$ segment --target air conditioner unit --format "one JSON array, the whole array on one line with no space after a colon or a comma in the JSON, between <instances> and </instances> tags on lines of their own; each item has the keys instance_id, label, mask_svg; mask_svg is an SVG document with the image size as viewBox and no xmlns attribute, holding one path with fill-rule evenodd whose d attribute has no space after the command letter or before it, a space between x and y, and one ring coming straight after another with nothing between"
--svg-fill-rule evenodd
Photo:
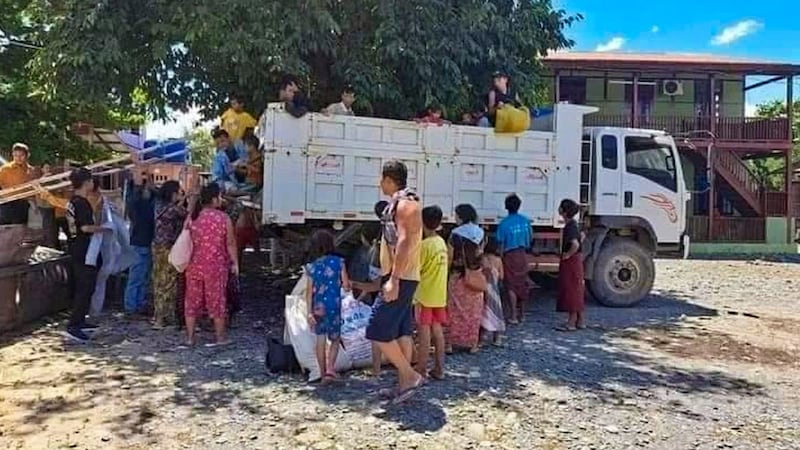
<instances>
[{"instance_id":1,"label":"air conditioner unit","mask_svg":"<svg viewBox=\"0 0 800 450\"><path fill-rule=\"evenodd\" d=\"M667 96L679 96L684 95L683 82L679 80L664 80L662 83L663 94Z\"/></svg>"}]
</instances>

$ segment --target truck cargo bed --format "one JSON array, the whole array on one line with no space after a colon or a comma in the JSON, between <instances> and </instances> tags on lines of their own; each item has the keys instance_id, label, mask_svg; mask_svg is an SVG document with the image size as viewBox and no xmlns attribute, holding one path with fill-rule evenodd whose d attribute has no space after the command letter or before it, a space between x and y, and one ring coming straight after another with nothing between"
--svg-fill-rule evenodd
<instances>
[{"instance_id":1,"label":"truck cargo bed","mask_svg":"<svg viewBox=\"0 0 800 450\"><path fill-rule=\"evenodd\" d=\"M286 114L280 105L270 105L262 117L257 132L265 152L263 215L265 223L292 224L315 220L351 221L375 220L374 204L382 198L379 188L381 169L384 162L395 159L405 162L409 171L409 184L420 193L425 205L436 204L442 208L448 222L453 220L452 210L460 203L471 203L478 211L483 223L492 224L505 214L502 201L509 193L517 193L524 199L522 212L532 218L534 225L555 226L559 223L556 207L561 198L577 198L579 189L582 128L583 115L595 111L591 107L572 105L557 105L548 131L531 131L515 134L497 134L490 128L450 125L436 126L404 121L361 117L309 114L299 119Z\"/></svg>"}]
</instances>

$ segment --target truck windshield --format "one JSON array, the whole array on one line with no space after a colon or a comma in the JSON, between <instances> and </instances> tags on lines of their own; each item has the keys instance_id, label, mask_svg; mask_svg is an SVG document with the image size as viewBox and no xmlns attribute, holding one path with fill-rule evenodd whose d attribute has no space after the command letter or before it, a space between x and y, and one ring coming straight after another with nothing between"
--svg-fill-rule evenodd
<instances>
[{"instance_id":1,"label":"truck windshield","mask_svg":"<svg viewBox=\"0 0 800 450\"><path fill-rule=\"evenodd\" d=\"M657 142L654 138L637 136L625 137L626 172L643 177L656 183L672 191L677 193L677 174L675 158L671 146Z\"/></svg>"}]
</instances>

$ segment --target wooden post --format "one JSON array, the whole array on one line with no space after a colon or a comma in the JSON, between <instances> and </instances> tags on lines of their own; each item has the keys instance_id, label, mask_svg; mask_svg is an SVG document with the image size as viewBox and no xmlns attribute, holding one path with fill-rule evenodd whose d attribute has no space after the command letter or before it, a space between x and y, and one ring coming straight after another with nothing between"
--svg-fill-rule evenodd
<instances>
[{"instance_id":1,"label":"wooden post","mask_svg":"<svg viewBox=\"0 0 800 450\"><path fill-rule=\"evenodd\" d=\"M635 72L633 76L632 91L632 124L633 128L637 128L639 125L639 116L640 112L639 97L639 74Z\"/></svg>"},{"instance_id":2,"label":"wooden post","mask_svg":"<svg viewBox=\"0 0 800 450\"><path fill-rule=\"evenodd\" d=\"M553 102L554 104L558 104L560 100L560 84L561 78L560 71L556 69L554 79L554 88L553 93L554 97Z\"/></svg>"},{"instance_id":3,"label":"wooden post","mask_svg":"<svg viewBox=\"0 0 800 450\"><path fill-rule=\"evenodd\" d=\"M709 77L709 99L708 114L710 123L709 130L716 138L716 97L715 93L716 89L715 82L715 78L712 73Z\"/></svg>"},{"instance_id":4,"label":"wooden post","mask_svg":"<svg viewBox=\"0 0 800 450\"><path fill-rule=\"evenodd\" d=\"M716 198L715 173L715 163L714 165L715 156L713 144L710 144L707 153L709 192L709 197L708 204L709 202L708 217L708 242L714 242L714 218Z\"/></svg>"},{"instance_id":5,"label":"wooden post","mask_svg":"<svg viewBox=\"0 0 800 450\"><path fill-rule=\"evenodd\" d=\"M786 211L787 219L787 243L791 243L794 237L792 234L792 226L794 222L793 216L794 216L793 208L792 187L793 170L792 159L793 153L792 148L788 148L786 154L785 186L787 203ZM794 138L793 132L794 112L794 94L793 89L794 75L787 77L787 100L786 110L788 122L788 139L791 144Z\"/></svg>"}]
</instances>

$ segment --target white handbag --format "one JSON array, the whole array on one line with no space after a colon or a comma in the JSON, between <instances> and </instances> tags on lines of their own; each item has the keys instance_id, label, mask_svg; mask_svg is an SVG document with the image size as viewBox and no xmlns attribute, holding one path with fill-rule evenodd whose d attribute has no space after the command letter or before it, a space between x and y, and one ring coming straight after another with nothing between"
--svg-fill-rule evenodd
<instances>
[{"instance_id":1,"label":"white handbag","mask_svg":"<svg viewBox=\"0 0 800 450\"><path fill-rule=\"evenodd\" d=\"M191 234L190 229L191 221L188 219L176 241L170 250L168 257L168 262L173 265L178 272L182 273L186 270L191 260L193 249Z\"/></svg>"}]
</instances>

